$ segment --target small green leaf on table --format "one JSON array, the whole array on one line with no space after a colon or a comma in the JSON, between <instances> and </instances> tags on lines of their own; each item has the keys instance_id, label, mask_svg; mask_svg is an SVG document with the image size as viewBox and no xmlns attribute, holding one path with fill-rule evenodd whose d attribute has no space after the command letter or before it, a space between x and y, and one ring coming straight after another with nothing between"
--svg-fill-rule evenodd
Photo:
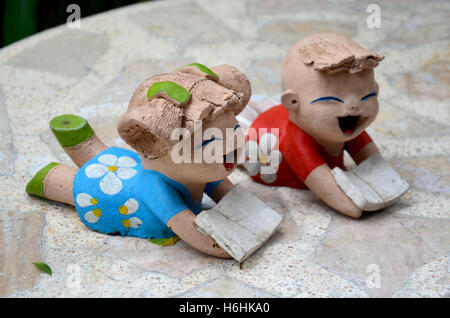
<instances>
[{"instance_id":1,"label":"small green leaf on table","mask_svg":"<svg viewBox=\"0 0 450 318\"><path fill-rule=\"evenodd\" d=\"M34 262L33 264L39 269L45 273L51 276L52 275L52 271L50 267L46 264L42 262Z\"/></svg>"}]
</instances>

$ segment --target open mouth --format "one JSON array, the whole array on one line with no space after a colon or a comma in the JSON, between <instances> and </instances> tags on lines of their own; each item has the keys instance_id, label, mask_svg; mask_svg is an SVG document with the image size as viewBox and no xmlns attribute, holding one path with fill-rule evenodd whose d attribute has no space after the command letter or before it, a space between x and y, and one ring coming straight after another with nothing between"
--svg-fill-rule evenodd
<instances>
[{"instance_id":1,"label":"open mouth","mask_svg":"<svg viewBox=\"0 0 450 318\"><path fill-rule=\"evenodd\" d=\"M224 160L223 159L223 164L227 172L233 170L237 161L237 155L238 157L237 149L234 149L236 150L230 152L223 156Z\"/></svg>"},{"instance_id":2,"label":"open mouth","mask_svg":"<svg viewBox=\"0 0 450 318\"><path fill-rule=\"evenodd\" d=\"M353 133L357 127L359 122L360 116L346 116L344 117L338 117L339 125L340 128L344 134L348 136L353 134Z\"/></svg>"}]
</instances>

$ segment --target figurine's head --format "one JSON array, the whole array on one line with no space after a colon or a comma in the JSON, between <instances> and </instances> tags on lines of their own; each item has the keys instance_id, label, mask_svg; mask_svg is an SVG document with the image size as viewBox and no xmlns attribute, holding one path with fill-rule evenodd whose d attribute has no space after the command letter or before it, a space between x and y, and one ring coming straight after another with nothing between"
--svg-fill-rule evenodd
<instances>
[{"instance_id":1,"label":"figurine's head","mask_svg":"<svg viewBox=\"0 0 450 318\"><path fill-rule=\"evenodd\" d=\"M282 74L282 84L283 88L282 101L284 106L289 112L290 121L300 127L307 133L317 139L336 142L345 142L356 137L375 120L378 110L378 86L375 80L373 70L384 57L364 49L355 42L340 34L334 33L319 33L307 37L301 40L291 48L284 60Z\"/></svg>"},{"instance_id":2,"label":"figurine's head","mask_svg":"<svg viewBox=\"0 0 450 318\"><path fill-rule=\"evenodd\" d=\"M245 75L232 66L226 65L215 67L210 69L200 64L194 63L170 73L157 75L147 80L138 87L132 97L127 110L119 120L118 131L123 140L133 148L143 157L147 159L157 159L189 179L197 179L207 182L223 179L231 173L234 167L232 163L225 163L224 157L231 152L236 156L238 144L237 139L233 135L233 141L227 143L227 127L236 133L242 133L235 117L247 104L251 94L250 83ZM222 152L221 160L204 160L203 152L218 146ZM207 128L215 128L218 134L209 135L205 140L203 136L208 134ZM179 156L187 159L180 163ZM183 131L190 134L182 136ZM176 152L177 158L172 155Z\"/></svg>"}]
</instances>

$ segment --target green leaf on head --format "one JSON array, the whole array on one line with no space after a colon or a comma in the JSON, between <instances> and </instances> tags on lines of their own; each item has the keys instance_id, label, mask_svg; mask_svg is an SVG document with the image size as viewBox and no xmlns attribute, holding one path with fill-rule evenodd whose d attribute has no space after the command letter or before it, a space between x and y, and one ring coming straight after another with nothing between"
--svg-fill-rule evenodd
<instances>
[{"instance_id":1,"label":"green leaf on head","mask_svg":"<svg viewBox=\"0 0 450 318\"><path fill-rule=\"evenodd\" d=\"M173 82L169 81L162 81L160 82L156 82L152 84L147 93L147 97L150 99L154 97L165 97L170 99L176 103L180 106L183 105L189 101L191 97L191 95L189 91L183 87Z\"/></svg>"}]
</instances>

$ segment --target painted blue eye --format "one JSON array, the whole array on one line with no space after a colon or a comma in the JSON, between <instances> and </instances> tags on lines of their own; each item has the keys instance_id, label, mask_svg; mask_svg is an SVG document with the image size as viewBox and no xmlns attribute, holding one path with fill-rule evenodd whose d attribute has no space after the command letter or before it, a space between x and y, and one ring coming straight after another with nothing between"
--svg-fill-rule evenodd
<instances>
[{"instance_id":1,"label":"painted blue eye","mask_svg":"<svg viewBox=\"0 0 450 318\"><path fill-rule=\"evenodd\" d=\"M236 131L240 126L240 124L238 124L234 127L234 131Z\"/></svg>"},{"instance_id":2,"label":"painted blue eye","mask_svg":"<svg viewBox=\"0 0 450 318\"><path fill-rule=\"evenodd\" d=\"M374 91L365 96L360 99L363 101L364 101L370 98L370 97L377 96L377 95L376 91Z\"/></svg>"},{"instance_id":3,"label":"painted blue eye","mask_svg":"<svg viewBox=\"0 0 450 318\"><path fill-rule=\"evenodd\" d=\"M207 140L203 140L201 145L197 146L196 149L201 149L199 148L203 147L216 140L222 140L222 138L215 137L211 137L213 138Z\"/></svg>"},{"instance_id":4,"label":"painted blue eye","mask_svg":"<svg viewBox=\"0 0 450 318\"><path fill-rule=\"evenodd\" d=\"M216 139L214 136L213 138L212 138L208 140L203 140L202 143L202 147L203 147L210 143Z\"/></svg>"},{"instance_id":5,"label":"painted blue eye","mask_svg":"<svg viewBox=\"0 0 450 318\"><path fill-rule=\"evenodd\" d=\"M343 103L344 103L344 101L337 97L333 96L324 96L326 97L321 97L315 100L311 101L311 104L321 101L337 101Z\"/></svg>"}]
</instances>

